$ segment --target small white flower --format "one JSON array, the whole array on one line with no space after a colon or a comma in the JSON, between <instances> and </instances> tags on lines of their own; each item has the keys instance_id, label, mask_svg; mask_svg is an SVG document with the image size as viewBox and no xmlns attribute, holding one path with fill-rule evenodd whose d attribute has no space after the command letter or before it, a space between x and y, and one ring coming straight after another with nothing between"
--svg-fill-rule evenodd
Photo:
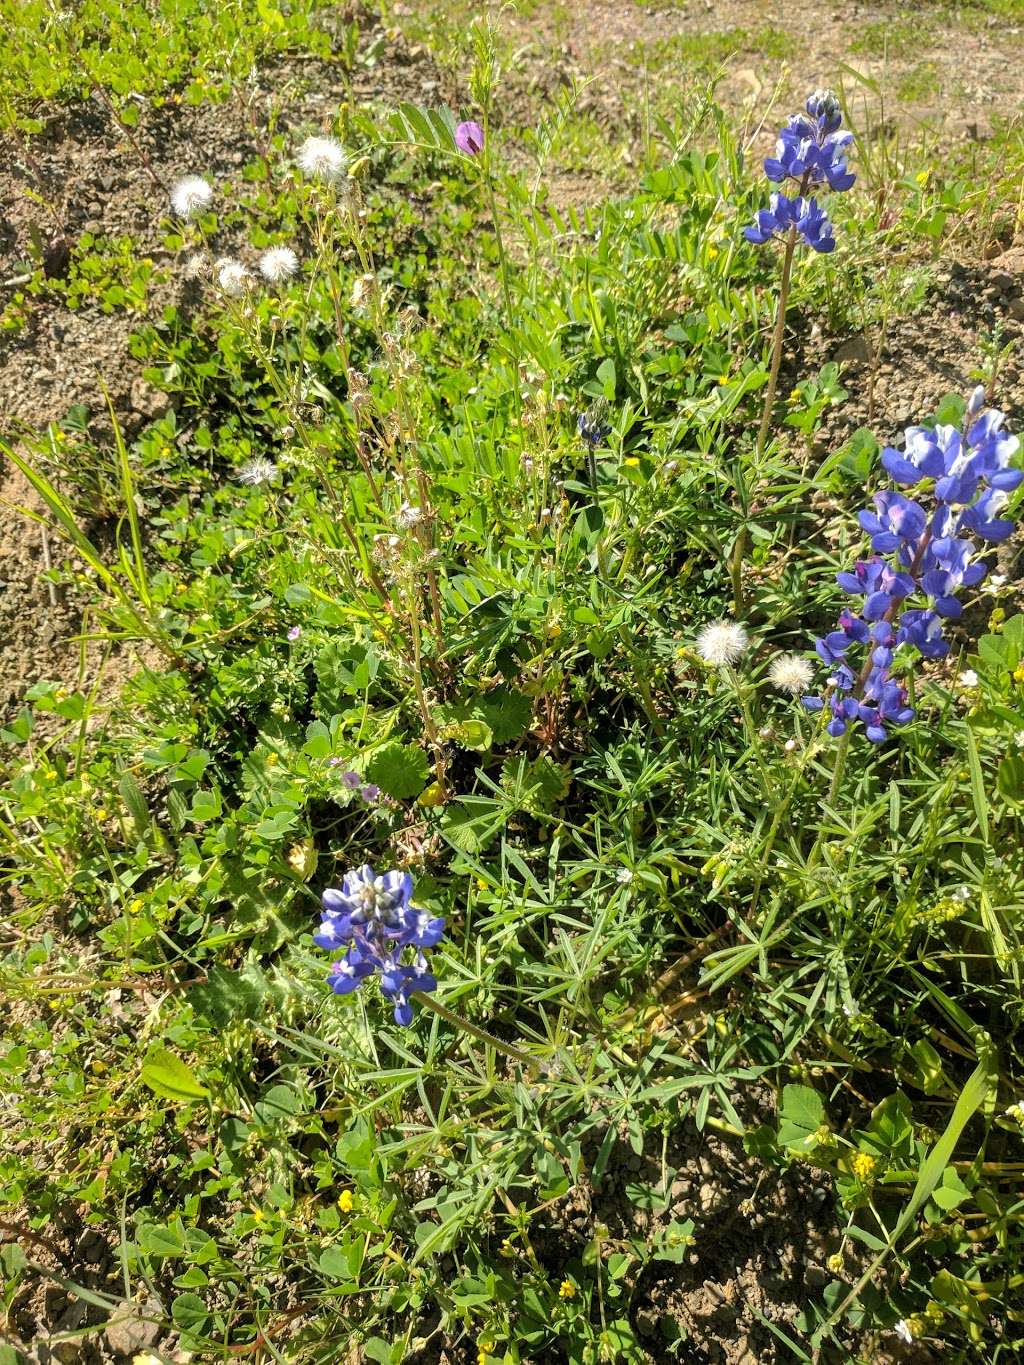
<instances>
[{"instance_id":1,"label":"small white flower","mask_svg":"<svg viewBox=\"0 0 1024 1365\"><path fill-rule=\"evenodd\" d=\"M795 696L806 692L813 678L813 667L808 660L797 654L790 653L777 656L773 662L769 671L769 677L771 684L780 690Z\"/></svg>"},{"instance_id":2,"label":"small white flower","mask_svg":"<svg viewBox=\"0 0 1024 1365\"><path fill-rule=\"evenodd\" d=\"M697 640L697 651L706 664L714 666L722 666L734 663L742 656L748 645L748 636L745 627L739 623L723 620L704 627L699 634Z\"/></svg>"},{"instance_id":3,"label":"small white flower","mask_svg":"<svg viewBox=\"0 0 1024 1365\"><path fill-rule=\"evenodd\" d=\"M952 894L952 899L962 903L968 901L971 896L970 888L965 885L960 885Z\"/></svg>"},{"instance_id":4,"label":"small white flower","mask_svg":"<svg viewBox=\"0 0 1024 1365\"><path fill-rule=\"evenodd\" d=\"M985 594L994 596L998 594L1008 580L1006 574L992 574L988 578L981 590Z\"/></svg>"},{"instance_id":5,"label":"small white flower","mask_svg":"<svg viewBox=\"0 0 1024 1365\"><path fill-rule=\"evenodd\" d=\"M1013 737L1015 745L1019 748L1024 749L1024 730L1016 731Z\"/></svg>"},{"instance_id":6,"label":"small white flower","mask_svg":"<svg viewBox=\"0 0 1024 1365\"><path fill-rule=\"evenodd\" d=\"M347 169L348 160L345 150L337 140L328 137L312 136L305 140L299 150L298 157L299 166L307 177L334 183L342 179Z\"/></svg>"},{"instance_id":7,"label":"small white flower","mask_svg":"<svg viewBox=\"0 0 1024 1365\"><path fill-rule=\"evenodd\" d=\"M633 873L629 868L621 867L616 874L616 881L622 885L628 885L633 879Z\"/></svg>"},{"instance_id":8,"label":"small white flower","mask_svg":"<svg viewBox=\"0 0 1024 1365\"><path fill-rule=\"evenodd\" d=\"M231 258L222 258L216 262L217 278L218 283L223 292L230 297L239 297L243 295L248 287L251 279L251 274L247 267L238 260Z\"/></svg>"},{"instance_id":9,"label":"small white flower","mask_svg":"<svg viewBox=\"0 0 1024 1365\"><path fill-rule=\"evenodd\" d=\"M798 747L798 741L793 738L789 738L783 746L786 753L794 753Z\"/></svg>"},{"instance_id":10,"label":"small white flower","mask_svg":"<svg viewBox=\"0 0 1024 1365\"><path fill-rule=\"evenodd\" d=\"M894 1331L897 1337L906 1344L912 1344L914 1339L912 1331L905 1320L901 1319L895 1324Z\"/></svg>"},{"instance_id":11,"label":"small white flower","mask_svg":"<svg viewBox=\"0 0 1024 1365\"><path fill-rule=\"evenodd\" d=\"M255 486L267 482L273 481L277 475L277 466L268 459L257 457L247 462L240 467L237 473L237 480L245 485Z\"/></svg>"},{"instance_id":12,"label":"small white flower","mask_svg":"<svg viewBox=\"0 0 1024 1365\"><path fill-rule=\"evenodd\" d=\"M976 688L979 684L979 679L977 674L974 670L968 669L960 673L958 679L960 686L967 688Z\"/></svg>"},{"instance_id":13,"label":"small white flower","mask_svg":"<svg viewBox=\"0 0 1024 1365\"><path fill-rule=\"evenodd\" d=\"M298 258L294 250L284 245L270 248L264 252L259 261L259 269L264 278L271 284L277 284L289 280L298 270Z\"/></svg>"},{"instance_id":14,"label":"small white flower","mask_svg":"<svg viewBox=\"0 0 1024 1365\"><path fill-rule=\"evenodd\" d=\"M415 526L422 520L423 514L422 509L407 502L403 502L396 515L395 521L401 529L408 530Z\"/></svg>"},{"instance_id":15,"label":"small white flower","mask_svg":"<svg viewBox=\"0 0 1024 1365\"><path fill-rule=\"evenodd\" d=\"M170 198L172 209L177 216L188 221L207 209L212 201L213 191L208 182L201 177L189 175L182 178L173 185Z\"/></svg>"}]
</instances>

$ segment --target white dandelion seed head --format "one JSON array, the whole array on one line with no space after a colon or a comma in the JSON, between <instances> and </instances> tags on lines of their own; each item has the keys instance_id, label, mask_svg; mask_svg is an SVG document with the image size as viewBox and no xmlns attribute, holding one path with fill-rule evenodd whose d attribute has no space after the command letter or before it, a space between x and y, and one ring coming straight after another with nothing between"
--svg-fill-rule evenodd
<instances>
[{"instance_id":1,"label":"white dandelion seed head","mask_svg":"<svg viewBox=\"0 0 1024 1365\"><path fill-rule=\"evenodd\" d=\"M806 692L813 679L813 666L808 660L794 653L778 655L773 661L769 671L769 680L774 687L793 696L801 695Z\"/></svg>"},{"instance_id":2,"label":"white dandelion seed head","mask_svg":"<svg viewBox=\"0 0 1024 1365\"><path fill-rule=\"evenodd\" d=\"M345 150L337 140L329 137L313 136L307 138L299 149L298 162L303 174L310 178L336 183L343 178L347 170L348 160Z\"/></svg>"},{"instance_id":3,"label":"white dandelion seed head","mask_svg":"<svg viewBox=\"0 0 1024 1365\"><path fill-rule=\"evenodd\" d=\"M706 664L719 667L735 663L744 653L748 644L748 635L744 626L737 622L723 620L705 626L700 632L697 638L697 651Z\"/></svg>"},{"instance_id":4,"label":"white dandelion seed head","mask_svg":"<svg viewBox=\"0 0 1024 1365\"><path fill-rule=\"evenodd\" d=\"M243 263L233 258L222 258L215 263L218 285L224 293L230 297L240 297L245 293L251 281L251 273Z\"/></svg>"},{"instance_id":5,"label":"white dandelion seed head","mask_svg":"<svg viewBox=\"0 0 1024 1365\"><path fill-rule=\"evenodd\" d=\"M259 269L265 280L271 284L283 283L295 275L298 268L298 258L294 250L286 246L276 246L265 251L259 260Z\"/></svg>"},{"instance_id":6,"label":"white dandelion seed head","mask_svg":"<svg viewBox=\"0 0 1024 1365\"><path fill-rule=\"evenodd\" d=\"M396 515L395 519L398 526L404 530L411 529L421 522L423 515L422 509L407 502L403 502Z\"/></svg>"},{"instance_id":7,"label":"white dandelion seed head","mask_svg":"<svg viewBox=\"0 0 1024 1365\"><path fill-rule=\"evenodd\" d=\"M240 466L237 472L237 478L240 483L251 486L255 486L273 481L276 477L278 472L277 467L273 461L261 457L257 457Z\"/></svg>"},{"instance_id":8,"label":"white dandelion seed head","mask_svg":"<svg viewBox=\"0 0 1024 1365\"><path fill-rule=\"evenodd\" d=\"M207 257L200 253L193 253L186 261L182 269L183 278L189 282L201 280L207 277L210 271L210 263Z\"/></svg>"},{"instance_id":9,"label":"white dandelion seed head","mask_svg":"<svg viewBox=\"0 0 1024 1365\"><path fill-rule=\"evenodd\" d=\"M353 283L350 296L350 306L355 309L360 308L366 304L370 298L376 282L376 276L370 272L356 278Z\"/></svg>"},{"instance_id":10,"label":"white dandelion seed head","mask_svg":"<svg viewBox=\"0 0 1024 1365\"><path fill-rule=\"evenodd\" d=\"M213 199L213 189L207 181L199 176L189 175L178 180L172 188L170 198L172 209L176 215L187 222L208 208Z\"/></svg>"}]
</instances>

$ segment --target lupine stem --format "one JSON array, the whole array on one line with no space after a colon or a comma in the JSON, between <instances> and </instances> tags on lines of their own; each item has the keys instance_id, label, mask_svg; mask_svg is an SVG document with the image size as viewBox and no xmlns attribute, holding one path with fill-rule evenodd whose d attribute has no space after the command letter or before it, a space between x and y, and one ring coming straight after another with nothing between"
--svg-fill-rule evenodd
<instances>
[{"instance_id":1,"label":"lupine stem","mask_svg":"<svg viewBox=\"0 0 1024 1365\"><path fill-rule=\"evenodd\" d=\"M764 408L756 445L756 456L761 456L766 445L776 393L784 340L786 314L791 283L793 261L799 231L794 223L787 233L772 345L772 355Z\"/></svg>"},{"instance_id":2,"label":"lupine stem","mask_svg":"<svg viewBox=\"0 0 1024 1365\"><path fill-rule=\"evenodd\" d=\"M428 1008L450 1024L507 1057L520 1063L536 1074L540 1065L536 1059L498 1038L485 1029L459 1016L429 994L419 991L412 991L409 997L423 1007Z\"/></svg>"}]
</instances>

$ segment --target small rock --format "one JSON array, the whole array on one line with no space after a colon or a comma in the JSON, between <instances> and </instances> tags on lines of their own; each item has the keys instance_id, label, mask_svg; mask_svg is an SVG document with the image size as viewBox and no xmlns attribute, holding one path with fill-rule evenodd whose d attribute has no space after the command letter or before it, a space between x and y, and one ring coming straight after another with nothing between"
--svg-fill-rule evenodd
<instances>
[{"instance_id":1,"label":"small rock","mask_svg":"<svg viewBox=\"0 0 1024 1365\"><path fill-rule=\"evenodd\" d=\"M836 349L833 358L836 362L861 363L869 363L871 359L871 349L866 338L862 333L858 333L844 342Z\"/></svg>"},{"instance_id":2,"label":"small rock","mask_svg":"<svg viewBox=\"0 0 1024 1365\"><path fill-rule=\"evenodd\" d=\"M806 1285L810 1288L818 1289L822 1288L829 1283L831 1277L827 1271L822 1267L818 1266L806 1266L804 1274L804 1278Z\"/></svg>"},{"instance_id":3,"label":"small rock","mask_svg":"<svg viewBox=\"0 0 1024 1365\"><path fill-rule=\"evenodd\" d=\"M59 235L52 238L43 249L42 262L44 275L49 279L61 279L66 277L70 263L71 256L70 245L66 237Z\"/></svg>"},{"instance_id":4,"label":"small rock","mask_svg":"<svg viewBox=\"0 0 1024 1365\"><path fill-rule=\"evenodd\" d=\"M160 1332L160 1322L145 1319L160 1317L160 1304L151 1299L141 1304L127 1303L117 1310L106 1326L104 1334L112 1351L128 1356L135 1354L154 1344Z\"/></svg>"},{"instance_id":5,"label":"small rock","mask_svg":"<svg viewBox=\"0 0 1024 1365\"><path fill-rule=\"evenodd\" d=\"M1007 310L1012 318L1018 321L1024 321L1024 298L1018 297L1010 299L1007 303Z\"/></svg>"},{"instance_id":6,"label":"small rock","mask_svg":"<svg viewBox=\"0 0 1024 1365\"><path fill-rule=\"evenodd\" d=\"M994 288L999 291L1005 291L1013 287L1015 282L1014 276L1004 271L997 271L991 275L991 283Z\"/></svg>"},{"instance_id":7,"label":"small rock","mask_svg":"<svg viewBox=\"0 0 1024 1365\"><path fill-rule=\"evenodd\" d=\"M130 403L132 410L150 420L157 421L166 414L170 407L170 397L147 382L142 376L137 376L132 384L130 394Z\"/></svg>"}]
</instances>

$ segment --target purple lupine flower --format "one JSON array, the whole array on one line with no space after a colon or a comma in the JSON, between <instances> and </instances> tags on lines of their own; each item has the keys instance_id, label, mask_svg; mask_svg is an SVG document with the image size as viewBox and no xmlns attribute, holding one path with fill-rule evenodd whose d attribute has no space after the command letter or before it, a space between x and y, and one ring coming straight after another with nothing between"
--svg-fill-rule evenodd
<instances>
[{"instance_id":1,"label":"purple lupine flower","mask_svg":"<svg viewBox=\"0 0 1024 1365\"><path fill-rule=\"evenodd\" d=\"M833 227L825 211L808 191L817 188L846 191L855 183L855 176L848 170L847 153L853 141L852 133L841 131L842 116L838 99L831 91L817 90L807 100L804 112L792 116L778 135L775 155L764 160L764 169L769 180L781 184L791 180L798 185L798 196L791 198L780 191L770 195L770 208L757 211L754 224L744 229L746 239L755 244L763 244L777 237L790 237L794 230L807 246L824 255L835 249Z\"/></svg>"},{"instance_id":2,"label":"purple lupine flower","mask_svg":"<svg viewBox=\"0 0 1024 1365\"><path fill-rule=\"evenodd\" d=\"M464 154L475 157L479 156L483 150L485 141L484 131L479 123L471 120L462 122L458 125L455 131L455 143Z\"/></svg>"},{"instance_id":3,"label":"purple lupine flower","mask_svg":"<svg viewBox=\"0 0 1024 1365\"><path fill-rule=\"evenodd\" d=\"M579 415L577 425L578 432L582 440L594 448L600 446L612 429L608 421L609 407L607 400L598 399L584 412Z\"/></svg>"},{"instance_id":4,"label":"purple lupine flower","mask_svg":"<svg viewBox=\"0 0 1024 1365\"><path fill-rule=\"evenodd\" d=\"M784 237L793 226L806 244L819 253L830 253L835 247L832 225L825 212L813 197L790 199L779 191L770 195L770 208L759 210L755 217L755 224L744 228L744 236L753 244L762 244L775 237Z\"/></svg>"},{"instance_id":5,"label":"purple lupine flower","mask_svg":"<svg viewBox=\"0 0 1024 1365\"><path fill-rule=\"evenodd\" d=\"M833 671L828 680L829 734L842 735L853 721L860 720L870 741L884 741L888 724L903 724L914 716L905 686L890 674L897 650L906 644L927 659L942 658L950 649L943 635L943 621L961 616L960 590L978 585L987 571L970 536L998 542L1010 534L1014 522L998 516L1024 478L1024 472L1009 463L1020 447L1017 438L1003 431L1003 414L993 411L982 413L984 394L976 389L965 408L965 433L950 425L907 428L903 452L887 447L882 453L882 464L894 480L905 485L923 485L937 505L930 518L922 505L891 489L875 494L875 510L859 513L860 526L870 535L874 554L836 577L847 593L863 599L859 612L843 608L837 629L815 642L818 655ZM855 644L866 650L857 676L847 656ZM802 699L808 710L821 711L826 703L820 696ZM925 599L925 605L903 605L914 596Z\"/></svg>"},{"instance_id":6,"label":"purple lupine flower","mask_svg":"<svg viewBox=\"0 0 1024 1365\"><path fill-rule=\"evenodd\" d=\"M860 526L871 535L871 546L876 553L892 553L903 545L915 546L924 531L927 519L925 511L918 504L891 490L882 490L874 498L877 514L864 510L859 513Z\"/></svg>"},{"instance_id":7,"label":"purple lupine flower","mask_svg":"<svg viewBox=\"0 0 1024 1365\"><path fill-rule=\"evenodd\" d=\"M780 133L776 145L776 156L764 159L764 170L769 179L779 184L789 178L800 183L802 190L826 183L831 190L841 192L850 189L857 179L848 169L846 156L853 139L852 133L840 131L842 117L838 99L832 92L818 90L811 95L806 104L806 113L793 115Z\"/></svg>"},{"instance_id":8,"label":"purple lupine flower","mask_svg":"<svg viewBox=\"0 0 1024 1365\"><path fill-rule=\"evenodd\" d=\"M423 950L435 947L444 934L445 920L411 904L413 885L411 875L395 870L377 875L368 864L345 875L341 888L326 888L322 895L323 913L320 927L313 940L317 945L333 953L348 944L345 956L331 963L327 980L335 994L348 994L375 973L379 978L382 992L392 1001L395 1021L404 1027L412 1022L413 1012L410 996L415 991L433 992L437 985ZM411 963L402 959L407 948L415 949Z\"/></svg>"}]
</instances>

